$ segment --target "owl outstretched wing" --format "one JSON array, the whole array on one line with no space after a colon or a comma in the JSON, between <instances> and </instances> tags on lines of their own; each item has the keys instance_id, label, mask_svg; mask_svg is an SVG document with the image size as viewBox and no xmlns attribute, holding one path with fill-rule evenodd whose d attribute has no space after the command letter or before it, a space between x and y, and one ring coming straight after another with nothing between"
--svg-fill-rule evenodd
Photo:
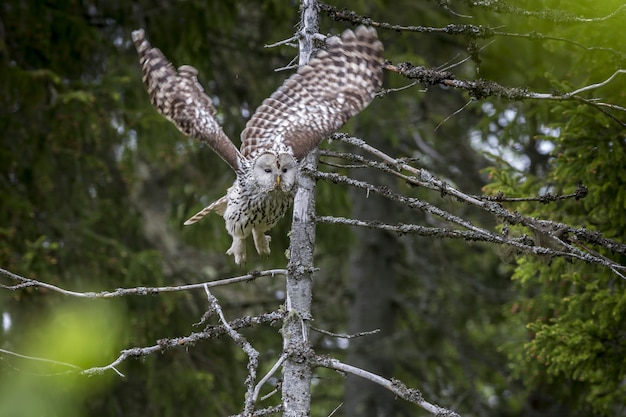
<instances>
[{"instance_id":1,"label":"owl outstretched wing","mask_svg":"<svg viewBox=\"0 0 626 417\"><path fill-rule=\"evenodd\" d=\"M210 99L206 94L197 79L197 70L193 67L185 65L175 69L158 48L153 48L145 38L145 34L143 28L132 32L132 38L138 52L143 74L143 80L153 105L164 117L173 122L182 133L205 142L236 171L240 171L242 156L236 147L225 134L213 116L216 112Z\"/></svg>"},{"instance_id":2,"label":"owl outstretched wing","mask_svg":"<svg viewBox=\"0 0 626 417\"><path fill-rule=\"evenodd\" d=\"M320 51L310 61L308 65L302 67L293 75L259 107L247 124L241 135L242 142L241 153L247 158L253 158L268 149L291 153L299 160L303 158L320 143L323 138L338 129L350 118L366 107L372 100L382 84L383 58L383 44L378 40L376 29L359 26L354 33L350 28L339 37L335 36L327 39L326 49Z\"/></svg>"}]
</instances>

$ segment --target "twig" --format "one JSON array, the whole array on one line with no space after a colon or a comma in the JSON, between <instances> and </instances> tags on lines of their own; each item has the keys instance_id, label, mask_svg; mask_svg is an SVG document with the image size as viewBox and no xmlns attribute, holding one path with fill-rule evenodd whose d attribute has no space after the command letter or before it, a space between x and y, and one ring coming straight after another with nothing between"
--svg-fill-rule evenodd
<instances>
[{"instance_id":1,"label":"twig","mask_svg":"<svg viewBox=\"0 0 626 417\"><path fill-rule=\"evenodd\" d=\"M342 402L334 408L332 412L328 415L328 417L332 417L343 405L343 402Z\"/></svg>"},{"instance_id":2,"label":"twig","mask_svg":"<svg viewBox=\"0 0 626 417\"><path fill-rule=\"evenodd\" d=\"M219 304L216 297L211 294L208 285L204 287L211 310L216 311L226 332L233 340L244 352L248 357L248 375L245 381L246 391L243 414L245 417L253 414L256 398L255 390L256 372L257 374L259 352L248 342L246 338L231 327L227 321Z\"/></svg>"},{"instance_id":3,"label":"twig","mask_svg":"<svg viewBox=\"0 0 626 417\"><path fill-rule=\"evenodd\" d=\"M626 73L626 70L622 69L616 71L608 78L602 82L583 87L572 92L564 94L564 97L569 97L577 95L583 92L598 88L605 86L613 80L617 75Z\"/></svg>"},{"instance_id":4,"label":"twig","mask_svg":"<svg viewBox=\"0 0 626 417\"><path fill-rule=\"evenodd\" d=\"M261 401L264 401L277 393L278 393L281 388L281 384L279 379L279 383L276 384L276 388L271 391L260 398Z\"/></svg>"},{"instance_id":5,"label":"twig","mask_svg":"<svg viewBox=\"0 0 626 417\"><path fill-rule=\"evenodd\" d=\"M309 172L313 177L329 180L335 183L342 183L376 193L391 200L397 201L408 207L436 215L448 221L467 228L470 232L444 229L428 228L416 225L387 225L377 222L365 222L358 220L329 217L317 217L317 221L323 221L384 229L404 233L426 233L430 236L435 235L450 237L459 237L471 240L478 240L492 243L507 244L518 248L526 253L545 256L556 256L577 259L587 262L626 271L626 267L617 263L581 250L561 239L551 231L560 230L560 234L565 233L560 229L554 229L556 223L552 222L526 218L518 214L514 215L505 210L509 216L516 220L514 224L522 224L551 239L565 249L560 251L542 246L535 246L534 244L524 243L525 237L520 240L507 238L477 226L466 220L421 200L404 196L393 192L388 188L375 186L371 184L333 173ZM576 230L569 226L563 225L568 230Z\"/></svg>"},{"instance_id":6,"label":"twig","mask_svg":"<svg viewBox=\"0 0 626 417\"><path fill-rule=\"evenodd\" d=\"M357 156L357 160L401 178L410 184L422 186L440 192L442 196L450 195L463 202L481 208L510 224L520 224L541 233L552 230L560 230L564 233L574 236L578 240L599 245L613 252L626 254L626 245L604 237L600 233L591 231L584 228L575 228L562 223L536 219L522 215L516 212L512 213L496 202L486 201L481 197L470 196L452 187L446 182L434 176L425 169L416 168L406 163L401 159L395 159L366 143L361 139L342 134L333 134L330 139L342 141L358 147L385 161L388 165L374 163L364 158ZM406 170L415 175L411 177L405 176L389 167L394 167L398 170ZM584 189L579 189L580 196L584 195ZM619 265L620 269L625 267Z\"/></svg>"},{"instance_id":7,"label":"twig","mask_svg":"<svg viewBox=\"0 0 626 417\"><path fill-rule=\"evenodd\" d=\"M402 87L394 88L390 88L386 89L382 88L377 92L375 94L376 97L382 97L390 93L397 92L410 88L416 85L417 85L418 81L414 81Z\"/></svg>"},{"instance_id":8,"label":"twig","mask_svg":"<svg viewBox=\"0 0 626 417\"><path fill-rule=\"evenodd\" d=\"M282 364L285 360L287 356L283 353L276 362L264 377L259 381L254 390L253 400L255 403L262 387L276 371Z\"/></svg>"},{"instance_id":9,"label":"twig","mask_svg":"<svg viewBox=\"0 0 626 417\"><path fill-rule=\"evenodd\" d=\"M43 358L30 356L21 354L11 351L4 349L0 349L0 353L13 356L24 359L35 361L43 362L69 367L78 370L82 369L75 365L65 362L59 361Z\"/></svg>"},{"instance_id":10,"label":"twig","mask_svg":"<svg viewBox=\"0 0 626 417\"><path fill-rule=\"evenodd\" d=\"M324 165L336 168L345 169L357 169L364 168L368 167L366 165L358 164L352 164L348 165L344 164L338 164L334 163L324 160L320 160L319 163L320 165ZM322 152L319 154L326 156L325 151L326 150L319 150ZM329 154L328 154L327 156L334 156Z\"/></svg>"},{"instance_id":11,"label":"twig","mask_svg":"<svg viewBox=\"0 0 626 417\"><path fill-rule=\"evenodd\" d=\"M476 198L487 201L504 202L525 202L536 201L545 204L555 201L570 199L580 200L586 197L588 193L587 187L582 184L579 184L573 193L560 195L558 194L548 193L534 197L506 197L502 192L492 196L473 196Z\"/></svg>"},{"instance_id":12,"label":"twig","mask_svg":"<svg viewBox=\"0 0 626 417\"><path fill-rule=\"evenodd\" d=\"M425 400L419 390L409 388L401 382L394 379L390 380L365 370L341 362L333 358L318 356L312 361L315 366L328 368L358 376L373 382L385 388L401 398L417 405L436 416L461 417L456 412L440 407Z\"/></svg>"},{"instance_id":13,"label":"twig","mask_svg":"<svg viewBox=\"0 0 626 417\"><path fill-rule=\"evenodd\" d=\"M548 35L539 32L521 33L510 33L478 25L466 24L450 24L443 27L413 26L396 25L384 22L379 22L350 10L345 9L339 10L337 7L322 3L319 8L335 21L348 21L357 24L361 24L390 30L423 33L438 33L459 36L465 36L471 39L484 39L497 36L506 37L526 38L536 40L551 40L574 45L587 51L596 50L605 51L621 59L624 54L620 51L612 48L596 47L589 47L567 38ZM610 19L626 9L626 5L622 5L616 10L605 17L592 19L576 17L559 12L552 12L551 19L561 22L598 22ZM543 11L537 15L548 16L549 11ZM490 5L503 3L499 2L489 2Z\"/></svg>"},{"instance_id":14,"label":"twig","mask_svg":"<svg viewBox=\"0 0 626 417\"><path fill-rule=\"evenodd\" d=\"M468 102L442 120L441 122L437 124L433 130L436 131L445 123L453 117L460 113L464 110L471 104L476 102L476 100L472 98L468 101Z\"/></svg>"},{"instance_id":15,"label":"twig","mask_svg":"<svg viewBox=\"0 0 626 417\"><path fill-rule=\"evenodd\" d=\"M298 46L293 42L298 40L298 37L299 36L295 35L287 39L282 40L272 44L265 44L264 47L267 48L271 48L283 45L288 45L294 47Z\"/></svg>"},{"instance_id":16,"label":"twig","mask_svg":"<svg viewBox=\"0 0 626 417\"><path fill-rule=\"evenodd\" d=\"M240 414L229 416L230 417L260 417L265 416L282 413L283 409L282 405L278 405L276 406L270 407L263 409L259 410L255 410L252 414L248 415Z\"/></svg>"},{"instance_id":17,"label":"twig","mask_svg":"<svg viewBox=\"0 0 626 417\"><path fill-rule=\"evenodd\" d=\"M335 333L309 325L311 329L320 333L333 337L348 339L351 339L364 336L376 334L376 333L380 332L380 329L376 329L371 331L365 331L352 334L341 334Z\"/></svg>"},{"instance_id":18,"label":"twig","mask_svg":"<svg viewBox=\"0 0 626 417\"><path fill-rule=\"evenodd\" d=\"M537 100L570 101L576 101L584 103L593 107L600 111L625 128L626 122L605 111L600 107L605 107L622 112L626 112L626 107L613 104L600 102L596 100L591 100L572 93L554 94L533 92L524 88L514 87L506 87L493 81L483 79L475 80L457 80L452 73L414 65L408 62L404 62L396 65L386 64L385 69L402 75L407 78L431 85L442 85L467 91L476 101L489 97L498 97L514 101L518 101L530 99ZM596 88L597 84L579 89L585 91L591 88Z\"/></svg>"},{"instance_id":19,"label":"twig","mask_svg":"<svg viewBox=\"0 0 626 417\"><path fill-rule=\"evenodd\" d=\"M567 23L593 23L605 21L614 17L624 10L626 10L626 5L622 5L606 16L595 18L587 18L578 16L559 10L544 9L536 11L522 9L503 1L484 1L479 1L467 2L474 7L482 7L491 11L531 17L547 20L554 22Z\"/></svg>"},{"instance_id":20,"label":"twig","mask_svg":"<svg viewBox=\"0 0 626 417\"><path fill-rule=\"evenodd\" d=\"M287 70L297 69L299 66L296 62L297 62L297 57L295 57L285 66L274 69L274 72L286 71Z\"/></svg>"},{"instance_id":21,"label":"twig","mask_svg":"<svg viewBox=\"0 0 626 417\"><path fill-rule=\"evenodd\" d=\"M193 333L185 337L170 338L158 340L156 345L145 347L139 347L122 350L118 358L108 365L100 367L95 367L84 370L79 374L91 375L101 374L107 370L112 369L116 371L121 377L125 376L113 368L127 359L143 357L157 352L161 352L172 349L191 346L200 341L208 339L215 338L227 333L226 328L222 325L208 327L205 331ZM229 327L235 330L257 324L270 323L282 320L285 316L285 312L276 311L256 316L247 316L235 319L229 323Z\"/></svg>"},{"instance_id":22,"label":"twig","mask_svg":"<svg viewBox=\"0 0 626 417\"><path fill-rule=\"evenodd\" d=\"M473 58L470 54L468 56L461 60L455 63L448 65L444 66L440 65L438 69L442 71L448 71L455 67L456 67ZM496 41L494 39L486 44L479 48L477 52L481 52L482 51L491 45Z\"/></svg>"}]
</instances>

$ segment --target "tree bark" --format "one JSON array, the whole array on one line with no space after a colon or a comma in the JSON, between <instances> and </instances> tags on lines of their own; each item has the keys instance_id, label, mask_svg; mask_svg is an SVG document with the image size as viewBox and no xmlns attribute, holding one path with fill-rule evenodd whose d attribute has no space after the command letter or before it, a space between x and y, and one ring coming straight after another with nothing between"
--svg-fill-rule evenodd
<instances>
[{"instance_id":1,"label":"tree bark","mask_svg":"<svg viewBox=\"0 0 626 417\"><path fill-rule=\"evenodd\" d=\"M313 261L313 253L315 241L315 225L314 221L315 207L315 180L300 173L298 190L295 196L291 234L290 255L286 285L287 300L286 307L288 314L283 324L282 332L284 344L284 352L288 355L283 367L282 399L283 403L283 415L287 417L310 416L311 387L312 369L309 363L311 349L306 322L311 316ZM314 0L301 0L301 23L299 33L299 45L300 49L299 66L307 64L313 48L313 35L319 32L318 3ZM314 170L317 166L318 152L313 152L302 162L302 168Z\"/></svg>"}]
</instances>

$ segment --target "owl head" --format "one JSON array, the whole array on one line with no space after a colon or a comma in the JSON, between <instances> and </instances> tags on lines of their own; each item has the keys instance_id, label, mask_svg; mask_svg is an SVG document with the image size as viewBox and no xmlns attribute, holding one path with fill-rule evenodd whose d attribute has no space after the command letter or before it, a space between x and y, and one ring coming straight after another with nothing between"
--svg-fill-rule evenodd
<instances>
[{"instance_id":1,"label":"owl head","mask_svg":"<svg viewBox=\"0 0 626 417\"><path fill-rule=\"evenodd\" d=\"M295 186L297 174L297 162L291 154L283 153L265 152L260 155L253 161L252 170L252 176L257 185L262 191L267 192L274 190L279 190L285 192L291 191Z\"/></svg>"}]
</instances>

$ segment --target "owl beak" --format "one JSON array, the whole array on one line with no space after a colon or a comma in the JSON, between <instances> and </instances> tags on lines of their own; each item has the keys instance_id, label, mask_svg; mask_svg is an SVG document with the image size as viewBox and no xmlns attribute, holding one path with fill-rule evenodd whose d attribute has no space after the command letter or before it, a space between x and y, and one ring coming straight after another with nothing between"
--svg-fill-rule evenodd
<instances>
[{"instance_id":1,"label":"owl beak","mask_svg":"<svg viewBox=\"0 0 626 417\"><path fill-rule=\"evenodd\" d=\"M276 186L279 186L281 181L281 176L279 175L277 176L276 177Z\"/></svg>"}]
</instances>

